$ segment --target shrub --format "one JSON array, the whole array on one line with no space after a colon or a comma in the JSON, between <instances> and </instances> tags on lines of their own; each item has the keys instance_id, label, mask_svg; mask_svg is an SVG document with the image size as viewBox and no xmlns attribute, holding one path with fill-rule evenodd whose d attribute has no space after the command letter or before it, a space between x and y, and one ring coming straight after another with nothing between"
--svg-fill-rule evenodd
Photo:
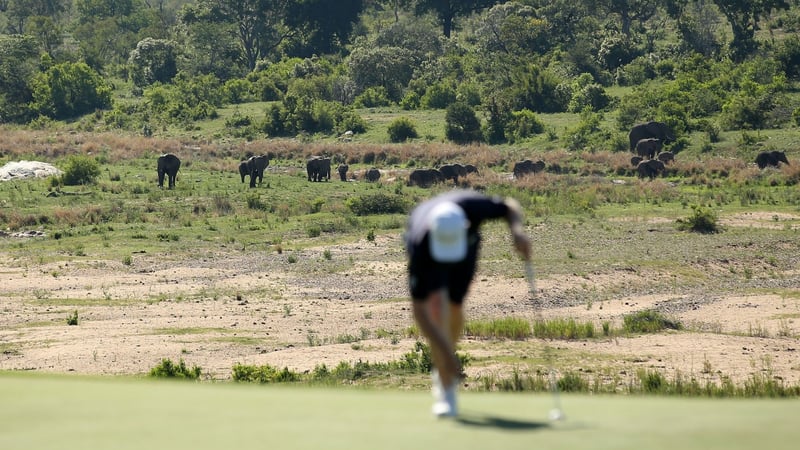
<instances>
[{"instance_id":1,"label":"shrub","mask_svg":"<svg viewBox=\"0 0 800 450\"><path fill-rule=\"evenodd\" d=\"M432 109L445 109L456 101L456 91L450 82L440 82L428 87L425 93L422 97L421 102L424 107Z\"/></svg>"},{"instance_id":2,"label":"shrub","mask_svg":"<svg viewBox=\"0 0 800 450\"><path fill-rule=\"evenodd\" d=\"M654 333L666 329L682 329L682 325L678 322L672 321L666 318L660 313L654 310L649 309L626 315L623 318L623 328L626 332L635 333Z\"/></svg>"},{"instance_id":3,"label":"shrub","mask_svg":"<svg viewBox=\"0 0 800 450\"><path fill-rule=\"evenodd\" d=\"M79 311L75 310L68 316L66 321L68 325L73 326L77 326L79 321L78 316L78 312Z\"/></svg>"},{"instance_id":4,"label":"shrub","mask_svg":"<svg viewBox=\"0 0 800 450\"><path fill-rule=\"evenodd\" d=\"M388 128L388 132L390 141L395 143L404 142L410 139L419 137L414 124L408 117L399 117L391 122Z\"/></svg>"},{"instance_id":5,"label":"shrub","mask_svg":"<svg viewBox=\"0 0 800 450\"><path fill-rule=\"evenodd\" d=\"M263 383L296 381L300 378L297 373L286 368L279 370L269 365L258 366L246 365L236 363L233 368L232 375L233 380L239 382Z\"/></svg>"},{"instance_id":6,"label":"shrub","mask_svg":"<svg viewBox=\"0 0 800 450\"><path fill-rule=\"evenodd\" d=\"M513 143L530 137L536 134L544 133L545 129L545 125L537 116L534 112L527 109L513 112L511 120L507 125L505 134L509 141Z\"/></svg>"},{"instance_id":7,"label":"shrub","mask_svg":"<svg viewBox=\"0 0 800 450\"><path fill-rule=\"evenodd\" d=\"M382 86L375 87L370 87L366 89L359 95L355 98L354 105L357 107L361 107L368 108L372 107L389 106L391 103L386 88Z\"/></svg>"},{"instance_id":8,"label":"shrub","mask_svg":"<svg viewBox=\"0 0 800 450\"><path fill-rule=\"evenodd\" d=\"M400 195L394 195L383 193L378 193L374 194L369 194L356 197L352 197L346 200L345 204L352 212L359 216L378 214L390 214L394 213L403 214L407 211L407 206L404 198Z\"/></svg>"},{"instance_id":9,"label":"shrub","mask_svg":"<svg viewBox=\"0 0 800 450\"><path fill-rule=\"evenodd\" d=\"M100 173L99 165L95 159L86 156L78 155L73 155L68 158L64 171L61 177L61 182L66 186L91 184L95 182Z\"/></svg>"},{"instance_id":10,"label":"shrub","mask_svg":"<svg viewBox=\"0 0 800 450\"><path fill-rule=\"evenodd\" d=\"M679 230L684 231L690 231L708 234L721 232L722 228L718 223L717 215L710 210L693 204L692 208L694 212L692 215L685 219L679 219L676 221Z\"/></svg>"},{"instance_id":11,"label":"shrub","mask_svg":"<svg viewBox=\"0 0 800 450\"><path fill-rule=\"evenodd\" d=\"M451 141L461 144L483 141L480 122L474 110L465 103L458 102L451 105L447 108L445 117L446 125L445 130L446 138Z\"/></svg>"},{"instance_id":12,"label":"shrub","mask_svg":"<svg viewBox=\"0 0 800 450\"><path fill-rule=\"evenodd\" d=\"M160 364L153 368L149 373L149 377L170 378L193 379L198 379L201 374L201 368L197 366L193 366L190 370L186 365L182 357L177 365L167 358L161 360Z\"/></svg>"}]
</instances>

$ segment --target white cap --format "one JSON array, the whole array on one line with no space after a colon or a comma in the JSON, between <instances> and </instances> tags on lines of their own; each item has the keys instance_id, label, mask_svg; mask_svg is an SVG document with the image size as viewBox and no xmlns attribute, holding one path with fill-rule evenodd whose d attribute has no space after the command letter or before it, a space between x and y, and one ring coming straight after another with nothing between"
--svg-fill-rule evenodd
<instances>
[{"instance_id":1,"label":"white cap","mask_svg":"<svg viewBox=\"0 0 800 450\"><path fill-rule=\"evenodd\" d=\"M437 205L431 210L429 218L429 242L431 255L435 261L446 263L458 262L465 259L467 252L467 231L469 224L463 209L453 202L444 202Z\"/></svg>"}]
</instances>

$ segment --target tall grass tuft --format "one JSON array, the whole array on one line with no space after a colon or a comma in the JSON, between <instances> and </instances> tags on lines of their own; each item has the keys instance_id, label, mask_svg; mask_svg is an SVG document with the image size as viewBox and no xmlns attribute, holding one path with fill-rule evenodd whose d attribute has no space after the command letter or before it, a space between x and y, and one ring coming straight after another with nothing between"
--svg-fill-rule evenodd
<instances>
[{"instance_id":1,"label":"tall grass tuft","mask_svg":"<svg viewBox=\"0 0 800 450\"><path fill-rule=\"evenodd\" d=\"M488 320L477 320L469 321L465 326L465 334L469 336L491 338L524 339L532 336L532 330L530 322L524 319L511 317Z\"/></svg>"},{"instance_id":2,"label":"tall grass tuft","mask_svg":"<svg viewBox=\"0 0 800 450\"><path fill-rule=\"evenodd\" d=\"M543 320L535 321L533 329L533 333L535 337L545 339L582 339L595 337L594 323L590 322L578 323L573 318L567 319L558 318L558 319Z\"/></svg>"}]
</instances>

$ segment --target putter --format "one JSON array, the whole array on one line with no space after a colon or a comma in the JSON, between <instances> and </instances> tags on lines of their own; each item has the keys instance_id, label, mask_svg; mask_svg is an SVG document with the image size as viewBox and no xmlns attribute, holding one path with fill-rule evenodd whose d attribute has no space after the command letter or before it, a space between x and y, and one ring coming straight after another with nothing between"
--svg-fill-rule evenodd
<instances>
[{"instance_id":1,"label":"putter","mask_svg":"<svg viewBox=\"0 0 800 450\"><path fill-rule=\"evenodd\" d=\"M560 421L566 419L561 406L556 374L551 363L552 353L549 345L545 344L544 350L549 372L549 382L551 391L553 395L554 407L550 411L548 416L551 421ZM525 264L526 279L528 280L530 295L535 304L537 321L543 321L540 307L536 298L536 294L534 270L532 262L529 259Z\"/></svg>"}]
</instances>

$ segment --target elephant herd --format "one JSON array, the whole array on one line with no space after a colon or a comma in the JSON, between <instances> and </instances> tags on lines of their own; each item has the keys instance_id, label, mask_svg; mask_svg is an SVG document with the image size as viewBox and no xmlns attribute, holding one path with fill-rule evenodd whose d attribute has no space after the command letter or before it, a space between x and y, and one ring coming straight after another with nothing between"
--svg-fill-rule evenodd
<instances>
[{"instance_id":1,"label":"elephant herd","mask_svg":"<svg viewBox=\"0 0 800 450\"><path fill-rule=\"evenodd\" d=\"M434 184L441 183L451 180L457 185L459 177L463 178L472 173L478 173L477 167L470 164L463 165L458 163L442 165L437 169L430 168L416 169L409 174L407 185L410 186L429 187Z\"/></svg>"},{"instance_id":2,"label":"elephant herd","mask_svg":"<svg viewBox=\"0 0 800 450\"><path fill-rule=\"evenodd\" d=\"M663 146L675 140L675 135L666 123L652 121L633 126L629 134L630 151L636 154L630 159L639 178L655 178L666 173L666 165L672 163L675 157L673 152L663 150ZM438 169L415 169L409 174L407 185L425 187L451 180L456 184L470 173L477 173L478 169L474 165L453 163L440 166ZM251 188L263 182L264 172L270 163L268 155L257 155L240 162L239 171L242 184L249 175ZM157 160L158 186L163 189L166 176L169 190L175 188L177 174L181 165L181 160L171 152L159 156ZM326 156L313 156L306 161L307 180L312 182L329 181L331 177L331 158ZM770 167L777 167L782 163L790 165L784 151L763 151L756 156L755 163L761 170ZM541 160L534 161L527 159L514 164L513 176L518 179L527 175L539 173L545 170L545 163ZM370 182L378 182L382 173L374 167L363 172L363 178ZM336 168L341 181L347 181L348 165L343 163Z\"/></svg>"}]
</instances>

